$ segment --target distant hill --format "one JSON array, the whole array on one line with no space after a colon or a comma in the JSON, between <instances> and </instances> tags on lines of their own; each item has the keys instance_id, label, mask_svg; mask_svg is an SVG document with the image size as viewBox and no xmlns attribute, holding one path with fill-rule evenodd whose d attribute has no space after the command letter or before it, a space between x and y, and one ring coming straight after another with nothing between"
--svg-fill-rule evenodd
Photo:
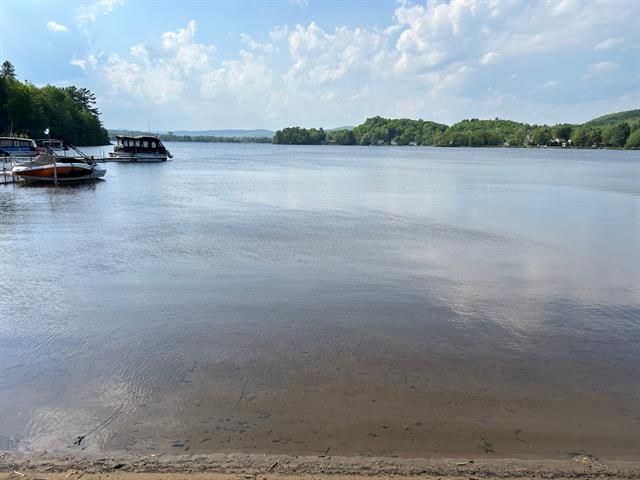
<instances>
[{"instance_id":1,"label":"distant hill","mask_svg":"<svg viewBox=\"0 0 640 480\"><path fill-rule=\"evenodd\" d=\"M222 130L205 130L199 131L179 130L170 132L177 136L183 136L216 137L236 137L234 138L243 137L273 137L274 131L264 129L246 130L240 130L224 129Z\"/></svg>"},{"instance_id":2,"label":"distant hill","mask_svg":"<svg viewBox=\"0 0 640 480\"><path fill-rule=\"evenodd\" d=\"M368 118L362 124L350 129L346 127L327 130L312 128L289 127L277 131L273 137L273 144L310 144L361 145L415 145L453 147L537 147L542 146L568 148L613 148L640 149L640 110L631 110L598 117L584 124L535 125L496 118L482 120L477 118L464 120L449 126L429 121L406 119L388 119L379 116Z\"/></svg>"},{"instance_id":3,"label":"distant hill","mask_svg":"<svg viewBox=\"0 0 640 480\"><path fill-rule=\"evenodd\" d=\"M604 115L593 119L585 123L584 125L591 126L608 126L617 124L624 121L629 122L637 120L640 120L640 109L635 109L626 111L613 113Z\"/></svg>"}]
</instances>

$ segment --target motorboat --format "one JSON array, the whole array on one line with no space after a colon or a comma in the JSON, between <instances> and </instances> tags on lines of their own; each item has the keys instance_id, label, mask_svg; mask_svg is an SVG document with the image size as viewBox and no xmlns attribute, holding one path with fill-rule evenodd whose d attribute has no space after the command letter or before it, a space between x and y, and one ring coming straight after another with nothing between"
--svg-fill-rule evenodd
<instances>
[{"instance_id":1,"label":"motorboat","mask_svg":"<svg viewBox=\"0 0 640 480\"><path fill-rule=\"evenodd\" d=\"M20 156L25 157L38 155L37 146L35 141L29 138L9 137L0 137L0 149L5 156Z\"/></svg>"},{"instance_id":2,"label":"motorboat","mask_svg":"<svg viewBox=\"0 0 640 480\"><path fill-rule=\"evenodd\" d=\"M158 162L165 161L170 158L173 158L171 154L162 143L158 137L150 136L134 136L118 135L116 138L116 145L113 152L110 152L110 161L135 162Z\"/></svg>"},{"instance_id":3,"label":"motorboat","mask_svg":"<svg viewBox=\"0 0 640 480\"><path fill-rule=\"evenodd\" d=\"M106 173L106 169L95 162L93 158L89 157L72 145L62 142L55 144L51 141L43 141L38 147L39 154L34 157L28 157L12 156L12 174L28 182L47 183L69 183L90 181L102 178ZM59 147L65 154L59 154L60 150L53 147ZM70 150L73 154L67 155Z\"/></svg>"}]
</instances>

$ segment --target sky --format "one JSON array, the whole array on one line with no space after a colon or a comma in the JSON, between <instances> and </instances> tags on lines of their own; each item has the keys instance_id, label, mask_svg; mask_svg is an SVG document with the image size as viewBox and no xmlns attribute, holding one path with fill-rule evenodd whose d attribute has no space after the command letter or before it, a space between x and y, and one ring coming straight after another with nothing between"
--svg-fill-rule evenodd
<instances>
[{"instance_id":1,"label":"sky","mask_svg":"<svg viewBox=\"0 0 640 480\"><path fill-rule=\"evenodd\" d=\"M333 127L358 124L370 116L421 118L450 124L465 118L504 118L532 123L582 122L602 114L640 107L640 1L616 0L486 0L415 1L313 0L212 1L196 0L96 0L72 1L0 0L0 61L11 60L19 78L40 85L77 85L94 91L105 127L147 130L197 130L231 128Z\"/></svg>"}]
</instances>

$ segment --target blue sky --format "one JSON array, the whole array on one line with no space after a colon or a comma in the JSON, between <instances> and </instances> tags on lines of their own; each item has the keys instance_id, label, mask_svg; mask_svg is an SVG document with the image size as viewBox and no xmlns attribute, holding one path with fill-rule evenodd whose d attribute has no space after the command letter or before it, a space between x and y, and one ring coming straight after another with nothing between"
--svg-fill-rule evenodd
<instances>
[{"instance_id":1,"label":"blue sky","mask_svg":"<svg viewBox=\"0 0 640 480\"><path fill-rule=\"evenodd\" d=\"M357 124L370 115L430 119L450 123L466 118L503 118L540 123L581 122L601 114L640 107L640 1L555 0L551 1L516 0L380 1L281 0L277 1L127 0L64 1L0 0L0 58L12 61L20 78L38 84L79 85L96 92L105 125L112 128L153 129L279 128L290 125L331 127Z\"/></svg>"}]
</instances>

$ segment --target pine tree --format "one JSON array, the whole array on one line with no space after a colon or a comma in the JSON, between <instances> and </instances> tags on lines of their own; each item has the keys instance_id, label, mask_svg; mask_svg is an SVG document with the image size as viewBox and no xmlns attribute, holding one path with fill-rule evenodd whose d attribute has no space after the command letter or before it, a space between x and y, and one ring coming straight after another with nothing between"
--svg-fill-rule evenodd
<instances>
[{"instance_id":1,"label":"pine tree","mask_svg":"<svg viewBox=\"0 0 640 480\"><path fill-rule=\"evenodd\" d=\"M5 60L0 68L0 78L9 78L14 79L16 78L15 69L12 63L7 60Z\"/></svg>"}]
</instances>

